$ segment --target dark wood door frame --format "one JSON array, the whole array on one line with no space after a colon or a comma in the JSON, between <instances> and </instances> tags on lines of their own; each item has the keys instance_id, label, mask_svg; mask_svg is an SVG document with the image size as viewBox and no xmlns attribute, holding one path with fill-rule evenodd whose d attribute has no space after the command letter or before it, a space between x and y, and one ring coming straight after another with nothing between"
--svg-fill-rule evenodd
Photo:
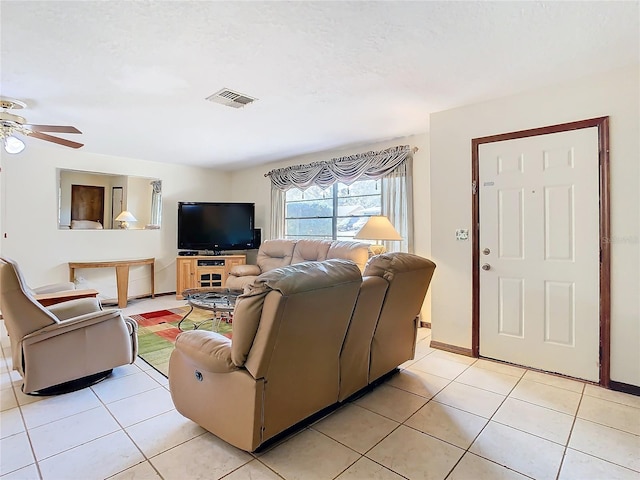
<instances>
[{"instance_id":1,"label":"dark wood door frame","mask_svg":"<svg viewBox=\"0 0 640 480\"><path fill-rule=\"evenodd\" d=\"M513 132L472 139L472 263L472 286L473 290L472 311L472 355L479 358L480 340L480 246L479 175L479 146L483 144L569 131L586 128L597 127L598 133L599 161L599 181L600 209L599 213L600 233L600 309L599 313L600 321L600 385L606 388L610 388L610 313L611 307L610 288L610 203L609 150L609 116Z\"/></svg>"}]
</instances>

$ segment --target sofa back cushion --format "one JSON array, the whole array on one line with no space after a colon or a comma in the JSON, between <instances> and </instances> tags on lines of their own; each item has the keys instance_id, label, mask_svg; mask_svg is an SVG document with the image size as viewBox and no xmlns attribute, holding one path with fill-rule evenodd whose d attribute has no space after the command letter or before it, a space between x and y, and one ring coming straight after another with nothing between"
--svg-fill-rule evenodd
<instances>
[{"instance_id":1,"label":"sofa back cushion","mask_svg":"<svg viewBox=\"0 0 640 480\"><path fill-rule=\"evenodd\" d=\"M360 268L361 272L364 271L367 262L369 258L369 244L355 241L333 241L328 251L327 256L328 259L337 258L345 259L353 261Z\"/></svg>"},{"instance_id":2,"label":"sofa back cushion","mask_svg":"<svg viewBox=\"0 0 640 480\"><path fill-rule=\"evenodd\" d=\"M370 356L371 346L382 306L389 283L381 277L375 276L364 276L356 304L341 353L341 371L339 401L342 401L368 385L369 379Z\"/></svg>"},{"instance_id":3,"label":"sofa back cushion","mask_svg":"<svg viewBox=\"0 0 640 480\"><path fill-rule=\"evenodd\" d=\"M0 304L4 318L6 327L9 333L12 343L21 341L24 336L48 326L59 322L56 317L34 299L17 265L13 260L2 258L0 262Z\"/></svg>"},{"instance_id":4,"label":"sofa back cushion","mask_svg":"<svg viewBox=\"0 0 640 480\"><path fill-rule=\"evenodd\" d=\"M329 250L331 243L330 241L322 240L298 240L295 246L291 263L294 264L310 261L323 261L327 259L327 254Z\"/></svg>"},{"instance_id":5,"label":"sofa back cushion","mask_svg":"<svg viewBox=\"0 0 640 480\"><path fill-rule=\"evenodd\" d=\"M264 395L264 440L272 436L323 408L337 402L340 382L340 353L361 284L361 273L354 263L346 260L335 259L322 262L307 262L276 269L260 275L251 286L250 291L239 298L234 316L232 351L234 362L246 354L245 368L256 379L264 379L268 386ZM255 316L245 323L244 310L238 310L252 296L260 298L252 301L263 305L257 325ZM246 328L256 336L250 341L241 330Z\"/></svg>"},{"instance_id":6,"label":"sofa back cushion","mask_svg":"<svg viewBox=\"0 0 640 480\"><path fill-rule=\"evenodd\" d=\"M276 239L274 240L267 240L262 243L257 254L257 264L263 273L271 270L289 265L293 255L294 248L296 244L295 240Z\"/></svg>"},{"instance_id":7,"label":"sofa back cushion","mask_svg":"<svg viewBox=\"0 0 640 480\"><path fill-rule=\"evenodd\" d=\"M238 297L236 303L234 310L234 324L233 341L231 347L231 361L238 367L244 366L255 338L263 311L265 298L271 291L267 288L258 288L251 284L248 286L249 292Z\"/></svg>"},{"instance_id":8,"label":"sofa back cushion","mask_svg":"<svg viewBox=\"0 0 640 480\"><path fill-rule=\"evenodd\" d=\"M418 316L436 266L431 260L415 255L397 252L379 255L372 257L365 268L364 276L379 276L388 282L388 286L375 331L371 348L370 382L387 373L405 361L414 357Z\"/></svg>"}]
</instances>

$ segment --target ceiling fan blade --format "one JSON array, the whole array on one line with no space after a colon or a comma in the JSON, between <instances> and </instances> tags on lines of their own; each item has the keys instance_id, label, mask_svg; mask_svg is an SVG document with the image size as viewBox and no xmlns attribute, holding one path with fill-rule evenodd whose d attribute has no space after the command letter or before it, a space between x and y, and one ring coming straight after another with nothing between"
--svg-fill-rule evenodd
<instances>
[{"instance_id":1,"label":"ceiling fan blade","mask_svg":"<svg viewBox=\"0 0 640 480\"><path fill-rule=\"evenodd\" d=\"M72 126L67 126L45 125L37 125L30 124L26 125L33 131L40 132L46 132L65 133L80 134L83 133L76 128Z\"/></svg>"},{"instance_id":2,"label":"ceiling fan blade","mask_svg":"<svg viewBox=\"0 0 640 480\"><path fill-rule=\"evenodd\" d=\"M81 148L84 144L79 143L46 134L39 132L33 131L29 133L29 136L37 138L65 146L73 148Z\"/></svg>"}]
</instances>

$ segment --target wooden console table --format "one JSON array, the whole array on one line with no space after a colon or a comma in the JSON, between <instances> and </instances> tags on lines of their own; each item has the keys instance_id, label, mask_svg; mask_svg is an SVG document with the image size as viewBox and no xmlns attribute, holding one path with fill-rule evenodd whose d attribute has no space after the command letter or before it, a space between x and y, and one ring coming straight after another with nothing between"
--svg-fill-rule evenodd
<instances>
[{"instance_id":1,"label":"wooden console table","mask_svg":"<svg viewBox=\"0 0 640 480\"><path fill-rule=\"evenodd\" d=\"M151 297L155 298L155 258L148 258L146 259L136 259L130 260L108 261L82 262L69 262L70 280L74 282L75 274L75 269L86 268L98 268L111 267L116 269L118 308L124 308L127 306L129 273L129 268L133 266L149 265L151 269Z\"/></svg>"}]
</instances>

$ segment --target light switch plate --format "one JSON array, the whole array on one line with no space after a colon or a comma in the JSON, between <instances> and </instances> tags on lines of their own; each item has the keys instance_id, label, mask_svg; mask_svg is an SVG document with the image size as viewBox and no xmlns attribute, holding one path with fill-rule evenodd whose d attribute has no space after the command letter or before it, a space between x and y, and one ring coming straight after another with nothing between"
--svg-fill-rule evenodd
<instances>
[{"instance_id":1,"label":"light switch plate","mask_svg":"<svg viewBox=\"0 0 640 480\"><path fill-rule=\"evenodd\" d=\"M457 229L455 233L456 237L456 240L468 240L469 236L469 234L468 229Z\"/></svg>"}]
</instances>

